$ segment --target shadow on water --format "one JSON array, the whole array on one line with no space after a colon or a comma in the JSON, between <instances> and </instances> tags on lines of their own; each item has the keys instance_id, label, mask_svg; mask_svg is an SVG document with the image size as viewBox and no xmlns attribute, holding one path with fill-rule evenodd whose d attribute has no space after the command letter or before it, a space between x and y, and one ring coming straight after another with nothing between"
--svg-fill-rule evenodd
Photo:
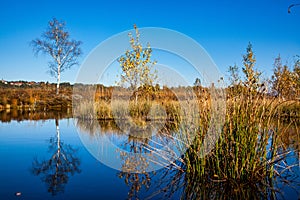
<instances>
[{"instance_id":1,"label":"shadow on water","mask_svg":"<svg viewBox=\"0 0 300 200\"><path fill-rule=\"evenodd\" d=\"M80 161L78 157L76 157L77 150L70 145L64 143L60 138L59 119L55 117L56 135L50 138L49 143L49 152L51 152L51 156L46 160L41 160L41 161L37 158L33 159L31 171L35 176L40 176L42 181L47 185L48 192L54 195L65 192L64 191L65 186L68 182L69 178L75 174L81 172L80 167Z\"/></svg>"},{"instance_id":2,"label":"shadow on water","mask_svg":"<svg viewBox=\"0 0 300 200\"><path fill-rule=\"evenodd\" d=\"M68 118L72 118L72 114L70 112L52 111L37 111L31 110L33 111L27 110L10 109L8 110L0 110L0 121L3 122L10 122L14 120L18 121L29 120L45 120L59 118L59 119Z\"/></svg>"},{"instance_id":3,"label":"shadow on water","mask_svg":"<svg viewBox=\"0 0 300 200\"><path fill-rule=\"evenodd\" d=\"M82 134L89 134L93 139L99 135L127 135L125 140L121 144L117 144L122 148L127 150L128 154L120 152L120 159L122 159L122 171L117 173L118 178L123 179L128 188L128 199L282 199L289 198L289 194L285 191L284 186L288 185L292 189L294 186L293 197L300 195L297 190L300 190L299 165L299 143L300 139L298 125L287 124L280 132L283 134L279 135L281 144L279 146L286 155L275 165L275 174L271 177L265 177L267 184L260 182L246 182L241 185L236 182L225 181L209 175L202 177L196 176L191 173L187 173L185 164L181 161L176 161L175 166L181 167L167 166L157 171L149 172L145 170L140 173L131 173L129 169L146 168L150 164L138 155L145 153L145 146L149 146L149 141L151 137L142 138L135 137L130 134L121 131L113 120L108 121L86 120L77 119L76 125L81 130ZM171 127L176 127L169 124L164 127L166 132L179 131ZM101 130L97 128L100 124ZM132 156L130 152L134 153ZM285 150L290 149L290 151Z\"/></svg>"}]
</instances>

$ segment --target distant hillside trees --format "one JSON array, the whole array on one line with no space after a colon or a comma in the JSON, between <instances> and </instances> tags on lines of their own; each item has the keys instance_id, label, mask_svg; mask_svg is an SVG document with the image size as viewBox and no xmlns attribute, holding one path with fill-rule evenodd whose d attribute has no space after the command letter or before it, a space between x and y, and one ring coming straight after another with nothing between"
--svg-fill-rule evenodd
<instances>
[{"instance_id":1,"label":"distant hillside trees","mask_svg":"<svg viewBox=\"0 0 300 200\"><path fill-rule=\"evenodd\" d=\"M296 60L295 62L293 71L294 75L295 83L296 91L295 89L296 97L299 98L300 98L300 56L296 56Z\"/></svg>"},{"instance_id":2,"label":"distant hillside trees","mask_svg":"<svg viewBox=\"0 0 300 200\"><path fill-rule=\"evenodd\" d=\"M80 46L83 42L70 39L69 33L65 29L65 22L56 20L58 19L53 18L48 24L46 31L40 36L42 37L31 41L31 45L35 54L43 53L48 55L53 59L49 63L49 71L51 75L57 78L57 82L56 93L59 94L59 89L61 77L61 73L75 65L79 64L77 60L82 53Z\"/></svg>"},{"instance_id":3,"label":"distant hillside trees","mask_svg":"<svg viewBox=\"0 0 300 200\"><path fill-rule=\"evenodd\" d=\"M288 65L283 63L280 54L275 60L273 66L273 72L272 76L268 79L267 79L269 83L266 87L267 82L262 83L261 71L260 72L254 68L256 61L255 56L253 52L251 43L250 42L246 50L246 54L243 55L243 62L242 73L243 77L240 77L240 73L239 68L236 64L233 66L229 66L228 70L229 90L231 95L235 96L239 96L241 92L245 89L247 89L254 93L257 92L268 91L265 89L269 88L268 93L273 96L275 96L282 100L296 99L300 99L300 56L295 56L292 67Z\"/></svg>"},{"instance_id":4,"label":"distant hillside trees","mask_svg":"<svg viewBox=\"0 0 300 200\"><path fill-rule=\"evenodd\" d=\"M288 65L283 65L282 62L280 55L275 59L274 65L272 79L271 77L272 84L272 88L276 95L282 99L288 99L299 98L300 92L300 67L299 56L295 57L297 58L294 64L294 67L292 71Z\"/></svg>"}]
</instances>

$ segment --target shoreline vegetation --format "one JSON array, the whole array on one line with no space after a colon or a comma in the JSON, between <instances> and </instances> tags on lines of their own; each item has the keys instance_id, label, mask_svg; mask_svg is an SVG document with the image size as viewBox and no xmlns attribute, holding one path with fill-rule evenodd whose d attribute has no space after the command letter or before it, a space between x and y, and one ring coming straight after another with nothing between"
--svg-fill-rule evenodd
<instances>
[{"instance_id":1,"label":"shoreline vegetation","mask_svg":"<svg viewBox=\"0 0 300 200\"><path fill-rule=\"evenodd\" d=\"M61 94L55 95L56 84L52 83L37 83L30 85L33 82L19 81L23 85L12 85L8 83L0 83L0 112L4 112L8 113L18 111L19 113L60 111L64 113L71 113L74 108L72 104L72 100L76 102L81 102L79 109L80 116L73 116L83 118L91 118L99 120L112 120L117 118L117 112L112 109L113 106L120 111L125 109L123 108L129 105L130 116L137 118L144 118L144 120L155 120L155 117L151 119L147 115L151 107L157 105L162 106L166 113L168 120L173 121L177 119L180 114L180 101L185 101L187 89L193 91L195 96L192 100L199 106L199 110L208 109L211 102L209 88L200 86L169 88L165 86L161 88L157 85L150 94L145 94L142 88L139 92L139 100L136 104L131 98L130 90L118 87L106 87L100 84L96 85L86 85L80 84L74 87L81 87L80 91L90 91L80 96L72 96L74 86L69 83L61 83ZM291 119L300 119L300 99L285 99L277 97L264 93L257 93L252 95L253 101L259 101L264 104L268 104L268 106L263 108L266 116L272 107L276 107L277 112L273 113L276 117L287 121ZM226 106L242 103L244 97L240 96L243 92L247 91L247 87L241 88L237 88L229 87L224 90L226 94ZM84 99L84 95L90 95L92 91L95 98L93 102L85 102L80 99ZM116 98L119 100L115 100L111 98Z\"/></svg>"}]
</instances>

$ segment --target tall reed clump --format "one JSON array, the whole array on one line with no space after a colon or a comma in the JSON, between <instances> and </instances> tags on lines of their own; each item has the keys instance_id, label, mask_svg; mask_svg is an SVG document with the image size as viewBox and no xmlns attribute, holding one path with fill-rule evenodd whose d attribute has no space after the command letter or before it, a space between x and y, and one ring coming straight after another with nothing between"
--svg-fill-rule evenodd
<instances>
[{"instance_id":1,"label":"tall reed clump","mask_svg":"<svg viewBox=\"0 0 300 200\"><path fill-rule=\"evenodd\" d=\"M232 79L231 87L227 89L226 111L225 120L220 136L214 147L209 154L204 155L201 151L204 141L203 139L207 133L207 127L212 126L211 120L200 120L200 128L193 143L186 153L184 158L186 163L185 167L187 180L192 180L196 178L204 181L205 185L212 185L208 183L220 183L219 187L229 187L233 192L241 190L245 191L251 188L257 188L254 190L264 191L273 187L272 186L275 174L279 174L275 167L284 157L288 153L279 148L278 137L281 123L274 124L273 122L280 116L280 104L272 97L267 94L265 84L261 84L260 77L261 73L254 68L256 61L251 44L249 44L246 53L243 57L243 66L242 71L244 75L243 79L238 78L238 67L232 67L228 70ZM190 191L190 185L185 190Z\"/></svg>"},{"instance_id":2,"label":"tall reed clump","mask_svg":"<svg viewBox=\"0 0 300 200\"><path fill-rule=\"evenodd\" d=\"M184 156L185 162L186 180L190 181L195 179L204 181L204 185L213 185L218 182L220 187L231 187L231 191L238 192L242 187L255 188L261 190L272 187L274 176L279 174L275 166L284 158L288 152L281 149L279 150L278 136L281 129L281 123L274 123L280 111L279 107L280 105L262 92L245 87L239 87L238 92L239 96L231 95L234 93L229 94L227 99L225 123L219 138L215 146L209 154L204 156L201 153L201 147L203 144L203 139L210 124L209 120L201 120L200 128L193 143ZM191 184L185 189L188 191L195 190L195 185Z\"/></svg>"},{"instance_id":3,"label":"tall reed clump","mask_svg":"<svg viewBox=\"0 0 300 200\"><path fill-rule=\"evenodd\" d=\"M273 159L276 154L276 141L272 141L272 146L267 146L271 140L276 140L276 137L272 137L274 133L270 131L273 114L265 115L265 112L270 105L266 103L264 95L259 93L253 94L252 92L245 91L237 100L229 99L228 104L228 108L226 118L226 122L223 129L223 134L221 134L220 139L216 146L215 155L211 158L210 162L216 170L213 175L219 179L223 179L232 182L252 183L256 184L259 181L265 181L265 177L271 177L273 172L272 163Z\"/></svg>"}]
</instances>

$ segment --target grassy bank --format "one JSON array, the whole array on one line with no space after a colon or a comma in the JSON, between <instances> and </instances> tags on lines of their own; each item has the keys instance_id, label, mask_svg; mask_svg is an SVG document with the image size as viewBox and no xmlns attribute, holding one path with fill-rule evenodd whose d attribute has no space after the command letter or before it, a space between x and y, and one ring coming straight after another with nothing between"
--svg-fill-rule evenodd
<instances>
[{"instance_id":1,"label":"grassy bank","mask_svg":"<svg viewBox=\"0 0 300 200\"><path fill-rule=\"evenodd\" d=\"M40 83L37 85L27 85L25 84L21 86L7 85L2 83L0 86L0 110L24 110L49 111L54 110L61 111L65 111L72 107L72 86L68 83L63 83L61 86L61 93L58 95L56 95L56 88L55 84L45 83Z\"/></svg>"},{"instance_id":2,"label":"grassy bank","mask_svg":"<svg viewBox=\"0 0 300 200\"><path fill-rule=\"evenodd\" d=\"M67 83L61 83L60 95L56 95L56 88L55 84L45 83L31 86L27 85L21 86L13 86L0 84L0 110L25 110L48 111L55 110L60 111L64 111L72 109L73 103L73 96L74 86ZM148 94L143 93L143 91L139 91L138 96L139 101L135 104L132 100L129 106L130 116L147 119L147 116L151 107L160 107L166 111L167 119L172 120L178 120L180 110L180 106L179 102L183 102L186 97L186 91L189 90L194 92L200 110L210 105L210 95L207 88L196 86L198 87L156 88L154 93ZM79 110L81 117L91 117L103 120L112 119L117 116L124 116L124 108L128 106L128 100L132 94L127 90L123 88L113 87L106 87L102 85L80 85L75 87L82 87L81 92L81 98L91 95L94 97L93 101L80 101L80 105L76 106ZM284 118L287 120L300 117L300 100L286 101L271 96L265 95L263 100L277 107L281 111L276 113L278 118ZM226 101L238 101L237 97L240 91L235 91L231 88L227 88L225 93L229 94ZM266 115L267 110L273 106L264 106ZM260 94L252 97L254 100ZM235 97L230 96L230 94L235 94ZM117 101L112 100L112 98L117 98ZM261 97L258 101L262 101ZM91 94L89 90L93 92Z\"/></svg>"}]
</instances>

